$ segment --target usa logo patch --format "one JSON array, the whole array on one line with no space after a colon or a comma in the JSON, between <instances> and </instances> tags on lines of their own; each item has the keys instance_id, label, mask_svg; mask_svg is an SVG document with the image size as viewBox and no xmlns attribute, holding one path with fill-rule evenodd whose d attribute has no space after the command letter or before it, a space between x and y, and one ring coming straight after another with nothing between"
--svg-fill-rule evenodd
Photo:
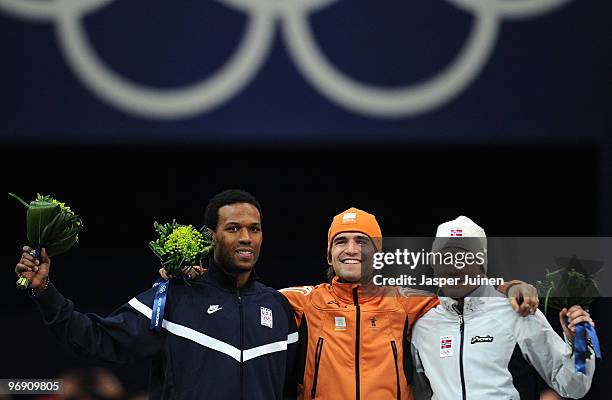
<instances>
[{"instance_id":1,"label":"usa logo patch","mask_svg":"<svg viewBox=\"0 0 612 400\"><path fill-rule=\"evenodd\" d=\"M273 315L271 310L265 307L260 307L261 313L261 324L262 326L266 326L270 328L273 328Z\"/></svg>"}]
</instances>

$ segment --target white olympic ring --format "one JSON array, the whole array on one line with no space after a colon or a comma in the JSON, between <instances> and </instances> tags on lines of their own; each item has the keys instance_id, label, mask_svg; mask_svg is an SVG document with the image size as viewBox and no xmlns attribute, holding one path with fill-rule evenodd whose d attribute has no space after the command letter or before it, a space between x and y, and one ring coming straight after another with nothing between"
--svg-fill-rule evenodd
<instances>
[{"instance_id":1,"label":"white olympic ring","mask_svg":"<svg viewBox=\"0 0 612 400\"><path fill-rule=\"evenodd\" d=\"M210 111L230 100L254 78L269 53L274 37L277 21L281 24L280 30L291 57L301 73L319 92L335 103L354 112L378 118L403 117L425 113L453 99L471 83L489 59L496 41L501 18L514 19L535 17L559 8L572 0L445 0L455 6L474 15L474 23L466 43L454 61L426 81L399 88L380 87L359 82L343 73L329 61L318 47L308 22L309 14L329 6L339 0L217 0L225 5L248 14L249 20L244 36L231 58L215 73L202 81L178 88L164 89L137 84L121 76L107 66L98 56L88 40L82 26L82 17L109 4L115 0L0 0L0 9L15 17L37 21L54 22L61 50L74 72L86 87L116 108L138 116L159 119L179 119Z\"/></svg>"}]
</instances>

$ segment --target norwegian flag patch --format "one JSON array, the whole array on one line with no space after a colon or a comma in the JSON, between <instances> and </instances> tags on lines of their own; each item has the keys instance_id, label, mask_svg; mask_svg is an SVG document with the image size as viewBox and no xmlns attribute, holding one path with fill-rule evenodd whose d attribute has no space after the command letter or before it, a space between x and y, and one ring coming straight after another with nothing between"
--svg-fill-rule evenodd
<instances>
[{"instance_id":1,"label":"norwegian flag patch","mask_svg":"<svg viewBox=\"0 0 612 400\"><path fill-rule=\"evenodd\" d=\"M453 355L453 338L452 334L447 336L441 336L440 339L440 356L441 358L445 357L449 357Z\"/></svg>"},{"instance_id":2,"label":"norwegian flag patch","mask_svg":"<svg viewBox=\"0 0 612 400\"><path fill-rule=\"evenodd\" d=\"M453 237L459 237L463 236L463 230L460 228L451 228L450 232L450 236Z\"/></svg>"}]
</instances>

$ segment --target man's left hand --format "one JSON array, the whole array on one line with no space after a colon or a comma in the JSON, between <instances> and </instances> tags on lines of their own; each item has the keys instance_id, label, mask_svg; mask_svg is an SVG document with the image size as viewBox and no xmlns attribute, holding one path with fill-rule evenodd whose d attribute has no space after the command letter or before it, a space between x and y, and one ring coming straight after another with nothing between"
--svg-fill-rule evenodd
<instances>
[{"instance_id":1,"label":"man's left hand","mask_svg":"<svg viewBox=\"0 0 612 400\"><path fill-rule=\"evenodd\" d=\"M588 312L579 305L573 305L569 310L565 308L560 311L559 316L561 325L565 334L567 338L572 338L575 330L575 326L583 322L587 322L594 327L595 325ZM567 317L567 325L565 320Z\"/></svg>"}]
</instances>

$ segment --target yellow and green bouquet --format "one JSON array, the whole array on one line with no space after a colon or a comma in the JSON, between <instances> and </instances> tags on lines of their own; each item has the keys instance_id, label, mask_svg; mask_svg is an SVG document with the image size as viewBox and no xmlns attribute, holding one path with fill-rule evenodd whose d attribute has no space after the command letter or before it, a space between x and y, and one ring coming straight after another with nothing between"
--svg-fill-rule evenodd
<instances>
[{"instance_id":1,"label":"yellow and green bouquet","mask_svg":"<svg viewBox=\"0 0 612 400\"><path fill-rule=\"evenodd\" d=\"M198 230L191 225L184 225L178 224L175 220L171 223L160 224L155 221L154 228L158 235L157 239L149 242L149 247L160 260L162 266L168 275L173 277L188 276L194 265L201 265L203 258L204 260L213 248L212 236L206 226Z\"/></svg>"},{"instance_id":2,"label":"yellow and green bouquet","mask_svg":"<svg viewBox=\"0 0 612 400\"><path fill-rule=\"evenodd\" d=\"M173 220L173 222L164 224L154 223L154 228L158 235L157 239L149 242L149 247L160 260L166 275L174 277L182 277L184 281L188 278L195 264L201 266L203 260L213 248L212 234L204 225L199 231L190 225L182 225ZM170 280L159 277L153 286L156 290L153 301L150 328L159 333L162 328L167 294L170 286Z\"/></svg>"}]
</instances>

